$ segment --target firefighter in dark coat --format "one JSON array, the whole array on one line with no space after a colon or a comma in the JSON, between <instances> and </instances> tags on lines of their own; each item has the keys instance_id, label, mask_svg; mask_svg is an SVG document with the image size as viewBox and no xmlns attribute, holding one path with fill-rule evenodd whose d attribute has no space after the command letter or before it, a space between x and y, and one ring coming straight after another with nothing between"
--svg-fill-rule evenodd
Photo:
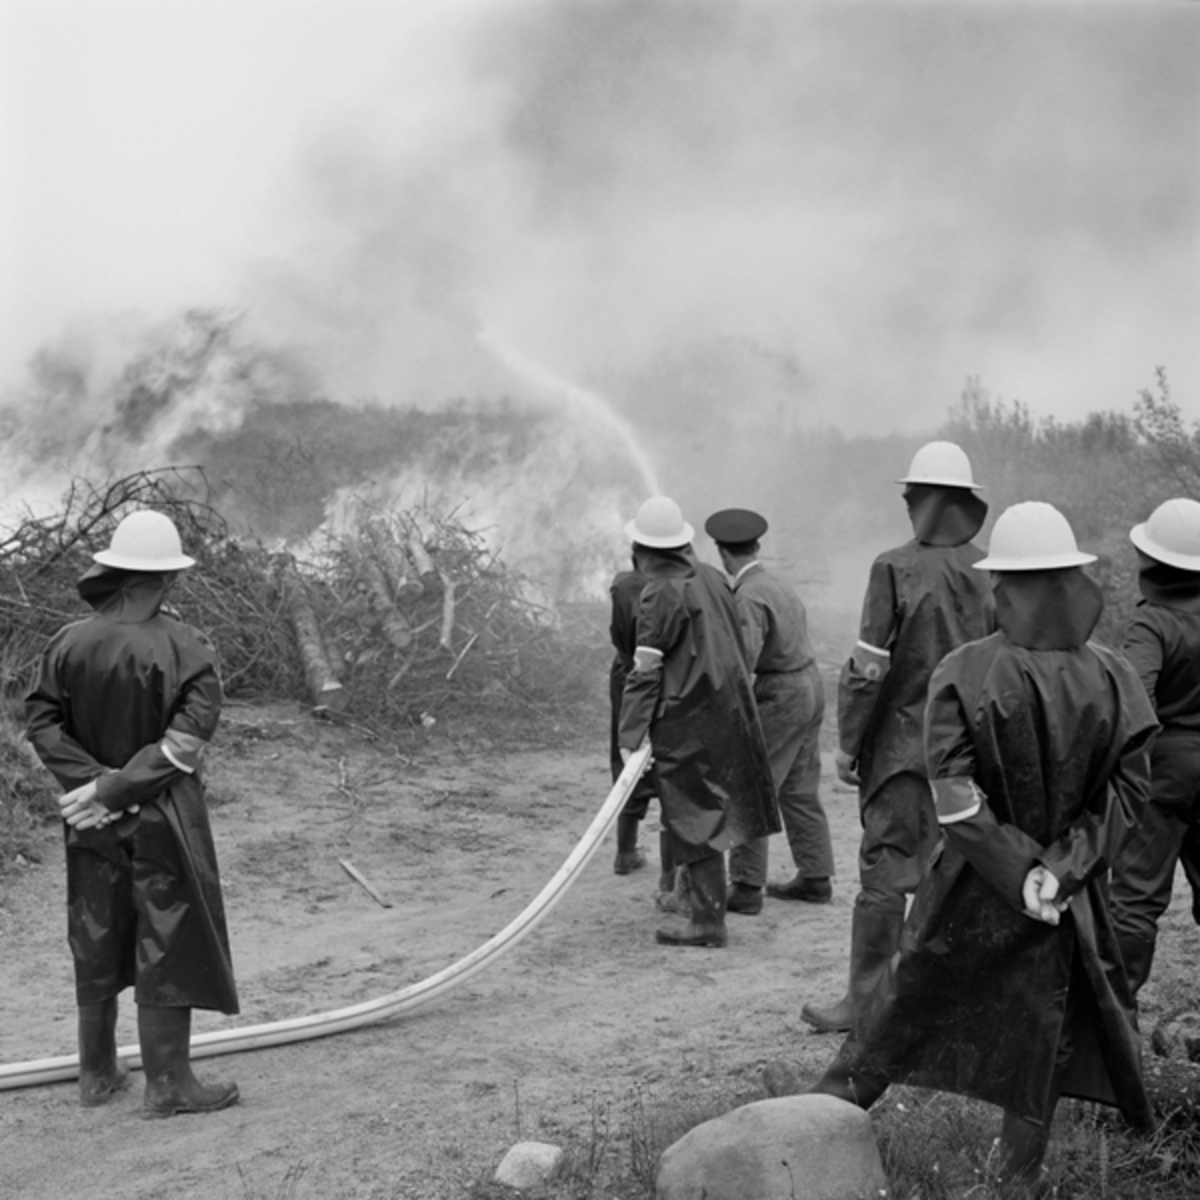
<instances>
[{"instance_id":1,"label":"firefighter in dark coat","mask_svg":"<svg viewBox=\"0 0 1200 1200\"><path fill-rule=\"evenodd\" d=\"M1005 1184L1036 1186L1057 1100L1063 1094L1116 1106L1139 1127L1150 1121L1133 1006L1109 912L1106 876L1121 846L1142 817L1149 788L1148 750L1158 724L1135 672L1123 657L1088 640L1103 607L1100 589L1080 568L1095 557L1079 552L1067 520L1049 504L1025 503L1009 508L996 523L988 558L976 565L993 573L999 631L949 654L932 677L924 730L930 777L943 839L917 892L898 956L866 1002L858 1024L815 1089L868 1107L893 1082L966 1094L1003 1107L1000 1171Z\"/></svg>"},{"instance_id":2,"label":"firefighter in dark coat","mask_svg":"<svg viewBox=\"0 0 1200 1200\"><path fill-rule=\"evenodd\" d=\"M796 869L796 876L786 884L766 886L768 893L779 898L822 903L831 900L834 863L828 820L819 796L820 772L819 737L825 710L824 687L808 633L806 609L794 590L761 564L757 553L769 523L758 513L744 509L726 509L710 515L704 529L715 542L737 602L759 714L769 754L778 807ZM730 892L726 906L730 912L753 914L761 911L768 864L768 839L756 839L729 853Z\"/></svg>"},{"instance_id":3,"label":"firefighter in dark coat","mask_svg":"<svg viewBox=\"0 0 1200 1200\"><path fill-rule=\"evenodd\" d=\"M1182 498L1167 500L1129 534L1139 552L1141 600L1127 628L1122 649L1142 680L1162 728L1152 749L1150 799L1141 823L1115 864L1112 883L1113 915L1134 996L1150 976L1159 920L1170 904L1176 866L1181 864L1191 889L1193 918L1200 924L1200 502Z\"/></svg>"},{"instance_id":4,"label":"firefighter in dark coat","mask_svg":"<svg viewBox=\"0 0 1200 1200\"><path fill-rule=\"evenodd\" d=\"M618 741L620 713L626 679L633 668L636 645L636 618L645 578L635 565L629 570L618 572L610 586L611 611L610 636L614 651L609 678L610 712L610 763L613 783L620 777L624 764ZM645 855L638 843L640 824L645 818L654 795L652 776L646 775L639 780L617 820L617 849L614 861L614 872L622 876L645 866ZM664 828L659 835L660 867L659 892L662 897L673 891L674 875L669 833Z\"/></svg>"},{"instance_id":5,"label":"firefighter in dark coat","mask_svg":"<svg viewBox=\"0 0 1200 1200\"><path fill-rule=\"evenodd\" d=\"M935 841L937 826L926 774L922 725L928 682L935 667L951 649L990 633L994 627L992 600L986 577L971 568L982 554L971 542L987 516L965 452L951 442L932 442L918 451L902 484L915 537L908 543L880 555L872 564L856 646L839 680L837 770L842 781L858 787L862 835L859 854L860 887L852 915L849 980L846 996L829 1008L804 1004L801 1017L820 1031L846 1031L852 1028L858 1003L872 988L898 947L908 896L914 892Z\"/></svg>"},{"instance_id":6,"label":"firefighter in dark coat","mask_svg":"<svg viewBox=\"0 0 1200 1200\"><path fill-rule=\"evenodd\" d=\"M618 741L625 758L648 738L652 749L655 792L659 796L676 863L687 865L692 915L684 928L660 927L655 938L664 945L723 946L727 938L725 923L726 885L724 851L778 830L769 761L755 705L735 603L722 572L697 560L691 550L693 531L674 502L663 496L646 501L625 531L633 543L638 570L646 577L638 608L636 660L625 684Z\"/></svg>"},{"instance_id":7,"label":"firefighter in dark coat","mask_svg":"<svg viewBox=\"0 0 1200 1200\"><path fill-rule=\"evenodd\" d=\"M79 584L80 595L95 609L93 617L65 626L51 641L42 659L39 677L26 702L27 734L39 756L67 793L59 800L65 823L69 941L74 959L79 1026L81 1104L100 1105L127 1082L127 1073L116 1057L115 1030L119 992L132 985L138 1008L138 1033L145 1078L144 1112L155 1117L222 1109L239 1099L236 1084L202 1085L191 1072L189 1048L192 1007L238 1012L219 877L199 769L202 751L217 727L222 700L215 650L203 634L162 611L163 598L176 573L191 566L172 521L161 513L140 510L124 518Z\"/></svg>"}]
</instances>

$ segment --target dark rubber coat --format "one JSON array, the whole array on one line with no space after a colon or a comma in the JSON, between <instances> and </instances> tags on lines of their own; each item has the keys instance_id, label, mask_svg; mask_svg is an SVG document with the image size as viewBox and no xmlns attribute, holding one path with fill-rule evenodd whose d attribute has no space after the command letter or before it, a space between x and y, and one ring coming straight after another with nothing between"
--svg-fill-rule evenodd
<instances>
[{"instance_id":1,"label":"dark rubber coat","mask_svg":"<svg viewBox=\"0 0 1200 1200\"><path fill-rule=\"evenodd\" d=\"M632 669L624 689L619 735L620 746L633 750L648 734L652 746L654 787L681 863L698 861L750 840L780 831L768 756L755 704L734 597L722 573L681 550L647 550L639 547L638 564L646 578L637 615L637 646L658 650L661 656L650 670Z\"/></svg>"},{"instance_id":2,"label":"dark rubber coat","mask_svg":"<svg viewBox=\"0 0 1200 1200\"><path fill-rule=\"evenodd\" d=\"M862 1025L845 1049L868 1076L975 1096L1036 1122L1053 1113L1055 1067L1064 1043L1073 1049L1061 1083L1062 1094L1118 1105L1134 1124L1149 1121L1133 1007L1109 913L1106 874L1144 808L1149 787L1147 750L1156 729L1155 717L1136 674L1121 656L1083 639L1094 626L1099 600L1084 633L1072 639L1018 598L1028 628L1047 630L1070 647L1035 649L1001 632L952 652L931 679L925 734L930 780L974 780L983 801L975 815L943 824L944 838L919 886L892 969L868 1001ZM1020 885L1037 863L1056 875L1069 906L1056 927L1024 915ZM1007 610L998 588L998 617L1003 631ZM1069 572L1042 572L1057 586ZM1034 579L1020 582L1028 601ZM1068 595L1071 612L1082 606Z\"/></svg>"},{"instance_id":3,"label":"dark rubber coat","mask_svg":"<svg viewBox=\"0 0 1200 1200\"><path fill-rule=\"evenodd\" d=\"M216 729L223 700L214 647L199 631L160 611L166 577L95 567L81 579L80 591L97 612L55 634L43 656L38 681L26 701L27 734L41 759L66 791L98 779L97 798L112 811L141 807L102 829L77 830L65 824L69 939L75 960L78 1003L98 1003L133 985L137 1004L210 1008L232 1014L238 1010L218 869L199 766L200 751Z\"/></svg>"}]
</instances>

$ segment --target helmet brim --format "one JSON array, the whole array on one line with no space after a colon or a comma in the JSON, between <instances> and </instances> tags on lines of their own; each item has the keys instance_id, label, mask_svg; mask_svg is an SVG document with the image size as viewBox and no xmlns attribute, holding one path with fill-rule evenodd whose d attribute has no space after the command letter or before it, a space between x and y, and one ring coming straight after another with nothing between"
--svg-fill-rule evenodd
<instances>
[{"instance_id":1,"label":"helmet brim","mask_svg":"<svg viewBox=\"0 0 1200 1200\"><path fill-rule=\"evenodd\" d=\"M952 479L940 477L920 476L910 475L896 480L898 484L904 485L917 484L931 486L949 487L978 492L984 490L982 486L974 483L967 483L960 479Z\"/></svg>"},{"instance_id":2,"label":"helmet brim","mask_svg":"<svg viewBox=\"0 0 1200 1200\"><path fill-rule=\"evenodd\" d=\"M630 541L649 548L670 549L681 548L691 543L694 538L694 529L689 523L685 522L681 531L673 535L653 535L639 531L636 521L630 521L624 528L625 534Z\"/></svg>"},{"instance_id":3,"label":"helmet brim","mask_svg":"<svg viewBox=\"0 0 1200 1200\"><path fill-rule=\"evenodd\" d=\"M1096 561L1098 556L1080 551L1059 554L1045 555L1022 558L1002 557L987 557L972 564L975 569L1002 572L1006 571L1017 572L1062 569L1087 565Z\"/></svg>"},{"instance_id":4,"label":"helmet brim","mask_svg":"<svg viewBox=\"0 0 1200 1200\"><path fill-rule=\"evenodd\" d=\"M1200 572L1200 555L1190 555L1168 550L1158 544L1148 535L1147 528L1148 522L1144 522L1134 527L1129 534L1130 540L1138 550L1158 562L1187 571Z\"/></svg>"},{"instance_id":5,"label":"helmet brim","mask_svg":"<svg viewBox=\"0 0 1200 1200\"><path fill-rule=\"evenodd\" d=\"M195 560L187 555L179 555L164 559L148 559L114 553L108 549L93 553L94 561L105 566L134 572L157 573L187 569L195 565Z\"/></svg>"}]
</instances>

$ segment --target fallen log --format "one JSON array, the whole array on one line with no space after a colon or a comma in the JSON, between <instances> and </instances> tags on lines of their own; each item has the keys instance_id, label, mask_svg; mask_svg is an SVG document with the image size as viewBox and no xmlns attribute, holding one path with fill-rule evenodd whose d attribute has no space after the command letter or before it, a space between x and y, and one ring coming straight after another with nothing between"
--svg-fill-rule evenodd
<instances>
[{"instance_id":1,"label":"fallen log","mask_svg":"<svg viewBox=\"0 0 1200 1200\"><path fill-rule=\"evenodd\" d=\"M447 650L453 651L452 635L454 627L456 604L455 594L456 590L456 585L454 580L443 572L439 572L443 588L441 633L439 644Z\"/></svg>"},{"instance_id":2,"label":"fallen log","mask_svg":"<svg viewBox=\"0 0 1200 1200\"><path fill-rule=\"evenodd\" d=\"M387 582L396 603L414 600L422 594L424 587L403 546L394 541L390 531L376 522L369 522L365 527L366 536L376 560Z\"/></svg>"},{"instance_id":3,"label":"fallen log","mask_svg":"<svg viewBox=\"0 0 1200 1200\"><path fill-rule=\"evenodd\" d=\"M369 606L376 621L388 641L397 649L406 649L412 642L413 632L409 621L393 602L386 578L376 561L367 558L363 563L363 574Z\"/></svg>"},{"instance_id":4,"label":"fallen log","mask_svg":"<svg viewBox=\"0 0 1200 1200\"><path fill-rule=\"evenodd\" d=\"M309 691L316 711L341 711L345 706L345 695L343 685L334 670L303 580L296 569L294 561L289 555L280 559L279 576L287 613L299 648Z\"/></svg>"},{"instance_id":5,"label":"fallen log","mask_svg":"<svg viewBox=\"0 0 1200 1200\"><path fill-rule=\"evenodd\" d=\"M432 559L425 546L419 530L414 525L408 528L406 542L406 546L409 556L423 583L437 579L437 573Z\"/></svg>"}]
</instances>

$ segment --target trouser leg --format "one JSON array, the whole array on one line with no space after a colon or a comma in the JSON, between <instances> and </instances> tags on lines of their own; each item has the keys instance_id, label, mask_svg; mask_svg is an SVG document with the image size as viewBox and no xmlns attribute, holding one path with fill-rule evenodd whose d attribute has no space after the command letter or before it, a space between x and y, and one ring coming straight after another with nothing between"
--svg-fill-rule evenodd
<instances>
[{"instance_id":1,"label":"trouser leg","mask_svg":"<svg viewBox=\"0 0 1200 1200\"><path fill-rule=\"evenodd\" d=\"M1159 920L1170 905L1175 870L1182 852L1186 850L1185 873L1189 870L1198 848L1194 815L1197 810L1195 772L1200 772L1200 755L1192 751L1191 740L1164 735L1152 754L1152 791L1139 823L1114 862L1110 887L1110 911L1135 996L1148 977L1152 966Z\"/></svg>"},{"instance_id":2,"label":"trouser leg","mask_svg":"<svg viewBox=\"0 0 1200 1200\"><path fill-rule=\"evenodd\" d=\"M79 1089L81 1106L95 1107L106 1103L114 1093L128 1084L128 1071L117 1058L116 1025L118 1010L118 998L114 996L105 1000L78 1006L78 1041L80 1065Z\"/></svg>"},{"instance_id":3,"label":"trouser leg","mask_svg":"<svg viewBox=\"0 0 1200 1200\"><path fill-rule=\"evenodd\" d=\"M191 1008L138 1005L138 1034L146 1081L143 1109L148 1117L167 1117L182 1113L217 1111L238 1102L239 1090L235 1083L202 1084L193 1074L190 1064Z\"/></svg>"},{"instance_id":4,"label":"trouser leg","mask_svg":"<svg viewBox=\"0 0 1200 1200\"><path fill-rule=\"evenodd\" d=\"M731 849L729 853L729 880L731 884L760 889L765 885L767 872L769 839L765 837L751 839Z\"/></svg>"}]
</instances>

